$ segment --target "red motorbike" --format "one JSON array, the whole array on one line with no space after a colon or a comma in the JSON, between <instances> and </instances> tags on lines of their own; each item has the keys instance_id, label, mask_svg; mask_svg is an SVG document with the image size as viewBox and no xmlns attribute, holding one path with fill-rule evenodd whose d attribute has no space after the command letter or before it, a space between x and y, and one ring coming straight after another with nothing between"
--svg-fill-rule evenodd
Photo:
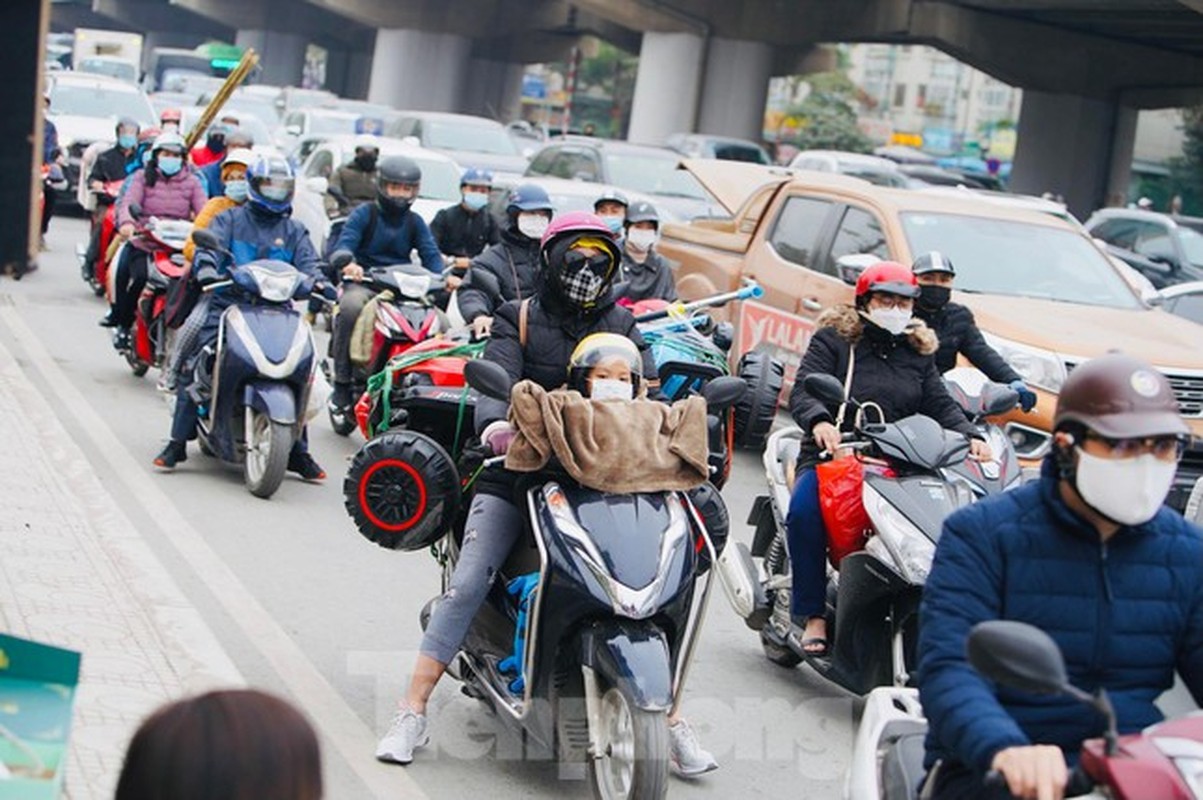
<instances>
[{"instance_id":1,"label":"red motorbike","mask_svg":"<svg viewBox=\"0 0 1203 800\"><path fill-rule=\"evenodd\" d=\"M112 262L106 257L116 231L115 217L116 209L116 201L124 181L111 181L105 183L101 191L92 193L97 194L97 201L108 206L99 224L100 228L99 244L93 263L85 263L87 256L87 245L79 245L76 249L76 255L79 260L82 276L97 296L106 295L108 284L108 272Z\"/></svg>"},{"instance_id":2,"label":"red motorbike","mask_svg":"<svg viewBox=\"0 0 1203 800\"><path fill-rule=\"evenodd\" d=\"M430 293L442 287L444 279L417 265L403 264L369 269L362 282L380 292L374 302L373 316L368 316L369 308L358 322L352 345L353 366L351 397L360 398L364 393L370 376L376 375L394 358L446 331L450 326L445 316L430 300ZM344 409L330 403L328 411L333 430L340 436L348 435L356 428L356 419ZM361 326L372 325L370 349L363 340ZM336 256L330 264L337 273L349 262ZM329 380L333 381L331 358L323 361L322 367ZM355 359L356 349L360 349L366 358Z\"/></svg>"},{"instance_id":3,"label":"red motorbike","mask_svg":"<svg viewBox=\"0 0 1203 800\"><path fill-rule=\"evenodd\" d=\"M194 224L186 220L151 219L137 231L137 236L154 244L154 250L148 259L147 280L138 301L132 339L132 348L122 352L135 376L143 376L151 366L162 367L170 348L169 333L165 313L167 294L171 281L185 279L189 269L183 255L183 249Z\"/></svg>"}]
</instances>

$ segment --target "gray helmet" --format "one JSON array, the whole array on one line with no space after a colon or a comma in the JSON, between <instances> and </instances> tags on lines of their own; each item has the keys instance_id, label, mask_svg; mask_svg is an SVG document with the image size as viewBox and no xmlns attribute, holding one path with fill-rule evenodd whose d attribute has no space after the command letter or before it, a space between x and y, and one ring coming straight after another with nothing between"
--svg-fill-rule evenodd
<instances>
[{"instance_id":1,"label":"gray helmet","mask_svg":"<svg viewBox=\"0 0 1203 800\"><path fill-rule=\"evenodd\" d=\"M650 202L639 200L633 203L628 207L626 217L626 225L642 222L653 222L658 229L660 219L657 210Z\"/></svg>"},{"instance_id":2,"label":"gray helmet","mask_svg":"<svg viewBox=\"0 0 1203 800\"><path fill-rule=\"evenodd\" d=\"M950 260L938 251L930 251L919 256L912 264L912 273L918 275L937 273L944 273L955 276L955 268Z\"/></svg>"},{"instance_id":3,"label":"gray helmet","mask_svg":"<svg viewBox=\"0 0 1203 800\"><path fill-rule=\"evenodd\" d=\"M421 169L416 162L406 156L391 156L379 162L377 169L377 196L381 209L386 212L400 213L409 209L413 202L413 198L395 198L390 196L386 190L386 184L403 184L418 185L421 181Z\"/></svg>"},{"instance_id":4,"label":"gray helmet","mask_svg":"<svg viewBox=\"0 0 1203 800\"><path fill-rule=\"evenodd\" d=\"M622 205L624 209L629 207L629 200L625 194L615 189L607 189L594 201L593 208L595 212L601 204L608 202L613 202Z\"/></svg>"}]
</instances>

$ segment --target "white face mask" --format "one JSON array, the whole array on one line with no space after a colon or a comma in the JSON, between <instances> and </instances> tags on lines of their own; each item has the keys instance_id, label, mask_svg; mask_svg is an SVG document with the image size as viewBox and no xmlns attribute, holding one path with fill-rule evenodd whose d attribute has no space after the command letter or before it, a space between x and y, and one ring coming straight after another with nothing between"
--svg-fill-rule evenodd
<instances>
[{"instance_id":1,"label":"white face mask","mask_svg":"<svg viewBox=\"0 0 1203 800\"><path fill-rule=\"evenodd\" d=\"M627 240L630 245L638 250L647 251L658 241L658 234L656 230L652 229L646 229L632 228L627 235Z\"/></svg>"},{"instance_id":2,"label":"white face mask","mask_svg":"<svg viewBox=\"0 0 1203 800\"><path fill-rule=\"evenodd\" d=\"M531 239L540 240L546 231L549 225L549 221L544 215L519 215L517 222L518 230L524 235Z\"/></svg>"},{"instance_id":3,"label":"white face mask","mask_svg":"<svg viewBox=\"0 0 1203 800\"><path fill-rule=\"evenodd\" d=\"M867 317L876 325L894 335L898 335L904 332L912 317L911 311L899 308L874 308L868 312Z\"/></svg>"},{"instance_id":4,"label":"white face mask","mask_svg":"<svg viewBox=\"0 0 1203 800\"><path fill-rule=\"evenodd\" d=\"M1177 466L1175 461L1163 461L1148 453L1133 459L1108 459L1091 455L1079 448L1075 482L1077 490L1086 503L1107 517L1124 525L1139 525L1151 520L1165 500L1172 485Z\"/></svg>"},{"instance_id":5,"label":"white face mask","mask_svg":"<svg viewBox=\"0 0 1203 800\"><path fill-rule=\"evenodd\" d=\"M590 398L594 400L632 400L634 396L634 384L620 380L596 378L591 381Z\"/></svg>"}]
</instances>

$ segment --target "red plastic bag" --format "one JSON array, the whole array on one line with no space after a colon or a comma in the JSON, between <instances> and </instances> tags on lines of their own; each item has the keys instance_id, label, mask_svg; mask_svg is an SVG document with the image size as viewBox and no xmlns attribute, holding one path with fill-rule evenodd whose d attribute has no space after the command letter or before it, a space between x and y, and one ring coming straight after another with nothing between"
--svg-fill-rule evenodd
<instances>
[{"instance_id":1,"label":"red plastic bag","mask_svg":"<svg viewBox=\"0 0 1203 800\"><path fill-rule=\"evenodd\" d=\"M863 549L870 529L870 521L863 505L862 494L864 467L860 459L848 457L817 464L815 468L819 486L819 499L822 516L827 530L828 556L832 566L838 569L840 562L846 555Z\"/></svg>"}]
</instances>

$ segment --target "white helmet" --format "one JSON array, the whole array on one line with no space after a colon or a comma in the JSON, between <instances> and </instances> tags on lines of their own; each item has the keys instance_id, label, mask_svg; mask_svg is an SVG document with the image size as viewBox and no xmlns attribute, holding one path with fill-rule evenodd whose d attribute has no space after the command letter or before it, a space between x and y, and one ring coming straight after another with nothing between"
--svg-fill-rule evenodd
<instances>
[{"instance_id":1,"label":"white helmet","mask_svg":"<svg viewBox=\"0 0 1203 800\"><path fill-rule=\"evenodd\" d=\"M380 141L377 136L370 134L360 134L355 137L354 142L354 150L369 149L379 152L380 148Z\"/></svg>"},{"instance_id":2,"label":"white helmet","mask_svg":"<svg viewBox=\"0 0 1203 800\"><path fill-rule=\"evenodd\" d=\"M152 153L168 148L178 150L183 154L186 150L186 144L184 138L179 134L175 132L164 132L154 139L151 149Z\"/></svg>"},{"instance_id":3,"label":"white helmet","mask_svg":"<svg viewBox=\"0 0 1203 800\"><path fill-rule=\"evenodd\" d=\"M255 160L257 156L253 151L247 148L236 148L229 150L222 162L223 167L229 164L234 164L241 165L249 169L251 165Z\"/></svg>"}]
</instances>

